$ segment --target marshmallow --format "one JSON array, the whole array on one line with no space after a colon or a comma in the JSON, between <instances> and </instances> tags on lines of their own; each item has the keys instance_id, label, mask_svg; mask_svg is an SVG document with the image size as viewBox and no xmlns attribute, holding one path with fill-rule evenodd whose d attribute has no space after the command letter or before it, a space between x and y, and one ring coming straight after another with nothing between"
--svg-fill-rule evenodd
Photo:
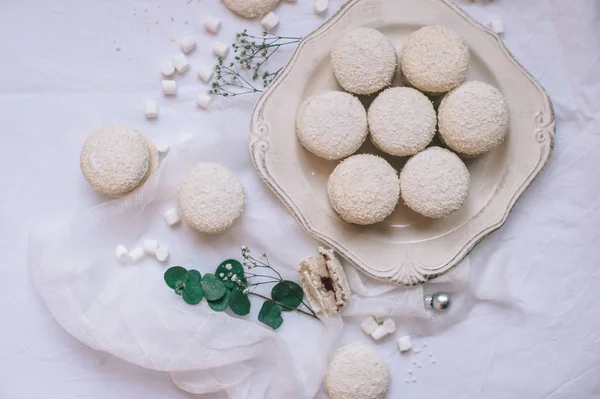
<instances>
[{"instance_id":1,"label":"marshmallow","mask_svg":"<svg viewBox=\"0 0 600 399\"><path fill-rule=\"evenodd\" d=\"M191 36L187 36L183 38L182 38L180 42L181 48L184 53L187 53L191 51L196 48L196 43L195 39Z\"/></svg>"},{"instance_id":2,"label":"marshmallow","mask_svg":"<svg viewBox=\"0 0 600 399\"><path fill-rule=\"evenodd\" d=\"M134 263L135 262L141 259L144 255L144 251L139 247L137 247L130 252L131 259Z\"/></svg>"},{"instance_id":3,"label":"marshmallow","mask_svg":"<svg viewBox=\"0 0 600 399\"><path fill-rule=\"evenodd\" d=\"M157 259L161 262L165 262L167 259L169 255L169 253L166 247L162 244L158 247L158 248L155 254Z\"/></svg>"},{"instance_id":4,"label":"marshmallow","mask_svg":"<svg viewBox=\"0 0 600 399\"><path fill-rule=\"evenodd\" d=\"M382 339L388 335L388 333L383 325L379 325L371 335L371 337L377 341L381 340Z\"/></svg>"},{"instance_id":5,"label":"marshmallow","mask_svg":"<svg viewBox=\"0 0 600 399\"><path fill-rule=\"evenodd\" d=\"M272 30L279 24L279 20L276 14L272 12L270 12L266 15L265 15L261 21L261 25L268 31Z\"/></svg>"},{"instance_id":6,"label":"marshmallow","mask_svg":"<svg viewBox=\"0 0 600 399\"><path fill-rule=\"evenodd\" d=\"M163 63L160 68L161 74L166 77L168 77L172 76L175 72L175 68L172 62L170 61L166 61L168 62Z\"/></svg>"},{"instance_id":7,"label":"marshmallow","mask_svg":"<svg viewBox=\"0 0 600 399\"><path fill-rule=\"evenodd\" d=\"M197 73L199 80L200 78L203 82L208 83L212 77L214 72L214 69L205 65L202 65L198 67L198 69Z\"/></svg>"},{"instance_id":8,"label":"marshmallow","mask_svg":"<svg viewBox=\"0 0 600 399\"><path fill-rule=\"evenodd\" d=\"M166 211L165 211L163 217L164 215L165 220L169 226L172 226L180 222L181 219L178 211L177 208L171 208Z\"/></svg>"},{"instance_id":9,"label":"marshmallow","mask_svg":"<svg viewBox=\"0 0 600 399\"><path fill-rule=\"evenodd\" d=\"M199 94L197 97L196 103L198 107L200 107L204 109L207 109L212 99L210 95L204 94Z\"/></svg>"},{"instance_id":10,"label":"marshmallow","mask_svg":"<svg viewBox=\"0 0 600 399\"><path fill-rule=\"evenodd\" d=\"M145 115L147 119L153 119L157 118L158 114L158 105L156 101L148 100L145 104Z\"/></svg>"},{"instance_id":11,"label":"marshmallow","mask_svg":"<svg viewBox=\"0 0 600 399\"><path fill-rule=\"evenodd\" d=\"M379 326L379 325L375 320L373 317L367 317L362 321L361 326L362 330L366 333L364 334L371 335Z\"/></svg>"},{"instance_id":12,"label":"marshmallow","mask_svg":"<svg viewBox=\"0 0 600 399\"><path fill-rule=\"evenodd\" d=\"M204 23L204 26L206 30L210 32L215 34L218 33L221 27L221 20L216 17L211 15L207 17Z\"/></svg>"},{"instance_id":13,"label":"marshmallow","mask_svg":"<svg viewBox=\"0 0 600 399\"><path fill-rule=\"evenodd\" d=\"M386 330L388 334L391 334L395 332L396 330L396 325L393 319L389 318L388 318L384 320L382 325Z\"/></svg>"},{"instance_id":14,"label":"marshmallow","mask_svg":"<svg viewBox=\"0 0 600 399\"><path fill-rule=\"evenodd\" d=\"M177 136L178 141L177 144L181 147L186 147L193 138L193 134L188 132L179 132Z\"/></svg>"},{"instance_id":15,"label":"marshmallow","mask_svg":"<svg viewBox=\"0 0 600 399\"><path fill-rule=\"evenodd\" d=\"M170 145L166 142L162 140L154 140L153 143L158 152L162 154L167 153L170 149Z\"/></svg>"},{"instance_id":16,"label":"marshmallow","mask_svg":"<svg viewBox=\"0 0 600 399\"><path fill-rule=\"evenodd\" d=\"M172 96L176 95L177 91L177 85L175 80L162 80L161 83L162 90L164 95L167 96Z\"/></svg>"},{"instance_id":17,"label":"marshmallow","mask_svg":"<svg viewBox=\"0 0 600 399\"><path fill-rule=\"evenodd\" d=\"M182 73L186 72L189 68L189 62L185 54L181 53L177 53L177 54L173 56L172 61L173 64L178 73L182 74Z\"/></svg>"},{"instance_id":18,"label":"marshmallow","mask_svg":"<svg viewBox=\"0 0 600 399\"><path fill-rule=\"evenodd\" d=\"M314 13L317 14L321 14L325 12L328 8L328 0L315 0L314 5Z\"/></svg>"},{"instance_id":19,"label":"marshmallow","mask_svg":"<svg viewBox=\"0 0 600 399\"><path fill-rule=\"evenodd\" d=\"M374 317L377 322L377 323L381 324L382 323L387 319L390 317L388 315L380 314L375 314Z\"/></svg>"},{"instance_id":20,"label":"marshmallow","mask_svg":"<svg viewBox=\"0 0 600 399\"><path fill-rule=\"evenodd\" d=\"M397 339L397 344L400 351L400 352L404 352L409 351L412 347L411 339L410 336L406 335Z\"/></svg>"},{"instance_id":21,"label":"marshmallow","mask_svg":"<svg viewBox=\"0 0 600 399\"><path fill-rule=\"evenodd\" d=\"M213 46L213 54L221 58L225 58L227 55L229 51L229 46L226 44L222 42L215 42Z\"/></svg>"},{"instance_id":22,"label":"marshmallow","mask_svg":"<svg viewBox=\"0 0 600 399\"><path fill-rule=\"evenodd\" d=\"M128 251L125 246L119 244L116 248L115 252L118 259L123 262L131 259L131 257Z\"/></svg>"},{"instance_id":23,"label":"marshmallow","mask_svg":"<svg viewBox=\"0 0 600 399\"><path fill-rule=\"evenodd\" d=\"M143 243L143 249L145 253L151 255L155 255L159 246L158 241L151 239L145 239Z\"/></svg>"},{"instance_id":24,"label":"marshmallow","mask_svg":"<svg viewBox=\"0 0 600 399\"><path fill-rule=\"evenodd\" d=\"M499 35L504 33L504 25L502 20L493 20L495 21L491 21L488 25L489 28L497 34Z\"/></svg>"}]
</instances>

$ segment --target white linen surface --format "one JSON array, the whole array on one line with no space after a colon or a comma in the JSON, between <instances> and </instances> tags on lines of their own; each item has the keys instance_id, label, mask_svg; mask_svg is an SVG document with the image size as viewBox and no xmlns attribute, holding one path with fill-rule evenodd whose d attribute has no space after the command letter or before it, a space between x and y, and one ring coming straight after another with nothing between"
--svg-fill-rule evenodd
<instances>
[{"instance_id":1,"label":"white linen surface","mask_svg":"<svg viewBox=\"0 0 600 399\"><path fill-rule=\"evenodd\" d=\"M28 233L34 228L49 227L49 217L60 223L104 201L89 189L79 172L77 155L88 131L108 122L132 124L152 137L174 141L177 131L192 131L205 146L204 157L224 163L242 179L249 193L248 212L238 226L219 239L192 238L180 245L199 245L188 260L202 259L202 271L211 271L223 257L235 255L241 243L269 253L274 263L290 272L297 261L313 251L316 245L296 224L252 170L246 148L248 119L255 97L214 101L207 113L197 110L192 100L203 88L192 72L183 77L177 99L161 99L158 72L160 62L179 50L173 39L192 32L198 37L199 47L190 57L193 63L214 63L210 50L214 37L204 34L201 24L207 14L219 15L225 22L218 38L226 42L239 30L259 31L259 24L235 18L217 1L110 1L96 2L11 0L0 3L0 25L5 33L0 40L3 60L0 64L0 137L4 152L0 174L4 195L0 203L0 243L3 277L0 283L0 318L3 328L0 344L0 398L124 397L169 398L193 397L171 385L167 373L140 368L84 346L61 330L33 289L27 266ZM399 356L392 339L378 346L392 369L391 398L443 397L472 398L600 398L600 351L599 314L594 306L598 281L600 188L595 157L600 156L600 10L596 0L503 2L486 5L469 5L466 9L483 23L498 17L505 21L507 45L518 60L544 84L554 103L558 126L555 152L549 164L523 197L502 229L483 241L470 255L471 289L460 295L466 302L458 317L466 316L471 297L478 301L464 321L445 330L457 317L437 317L433 320L397 317L400 329L422 336L414 342L424 350L415 357L423 366L415 369L407 356ZM254 333L239 338L267 342L266 347L280 348L281 342L300 343L300 337L335 337L339 319L333 319L330 332L303 333L313 322L299 315L287 315L279 338L248 317L244 325ZM322 370L322 351L330 350L331 342L308 340L306 352L293 348L290 354L307 380L274 381L282 388L310 395ZM204 374L174 373L175 382L216 380L234 386L239 380L222 380L222 374L236 374L250 382L229 390L230 397L260 398L265 394L251 390L274 377L270 372L247 376L248 368L223 368ZM323 20L312 14L312 1L280 5L281 35L305 35ZM160 209L172 199L164 198L161 203L143 210L138 220L162 231L155 237L170 243L175 257L184 234L168 232L160 218ZM347 308L343 335L334 345L365 339L358 327L364 309ZM202 310L173 303L179 313L166 315L180 324L167 324L171 329L197 322ZM150 262L125 270L120 278L126 287L127 273L160 282L161 267ZM158 121L149 124L143 117L143 100L159 98L161 112ZM389 292L372 296L373 283L362 281L363 304L376 307ZM72 239L73 252L87 258L99 247L84 239ZM158 284L152 294L158 304L176 300ZM126 299L124 309L134 310L134 301L115 286L112 295ZM140 238L125 226L117 239L130 241ZM418 383L404 384L409 366L414 369ZM456 281L465 282L469 268L458 268ZM34 265L45 253L33 252L30 260ZM342 3L332 0L330 13ZM106 244L109 238L100 236L97 242ZM107 245L106 254L111 255L115 247ZM292 365L283 362L281 372ZM432 365L428 352L437 360Z\"/></svg>"}]
</instances>

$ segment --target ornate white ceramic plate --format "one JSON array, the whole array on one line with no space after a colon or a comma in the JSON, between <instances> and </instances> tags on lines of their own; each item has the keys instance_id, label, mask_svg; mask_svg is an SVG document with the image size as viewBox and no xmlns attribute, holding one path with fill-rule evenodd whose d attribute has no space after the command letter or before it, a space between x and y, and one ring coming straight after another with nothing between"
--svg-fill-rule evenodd
<instances>
[{"instance_id":1,"label":"ornate white ceramic plate","mask_svg":"<svg viewBox=\"0 0 600 399\"><path fill-rule=\"evenodd\" d=\"M290 210L301 225L312 235L333 248L363 272L381 280L406 285L419 284L449 271L483 238L504 223L516 201L545 165L552 151L555 125L551 103L543 88L511 55L497 36L474 20L448 0L350 0L331 18L302 41L285 68L262 96L256 106L251 120L250 153L259 175ZM326 190L326 180L338 162L323 160L306 151L297 140L295 130L295 117L300 104L310 95L330 89L341 90L334 77L330 64L330 48L344 32L362 26L377 28L391 39L398 50L410 33L425 25L445 25L464 37L471 50L472 60L467 79L485 81L499 88L506 97L511 109L511 123L509 135L502 147L481 157L466 160L471 176L472 185L466 205L445 219L431 220L417 215L402 204L384 222L368 227L346 224L329 206ZM401 168L406 159L386 157L396 168ZM377 152L368 142L359 152Z\"/></svg>"}]
</instances>

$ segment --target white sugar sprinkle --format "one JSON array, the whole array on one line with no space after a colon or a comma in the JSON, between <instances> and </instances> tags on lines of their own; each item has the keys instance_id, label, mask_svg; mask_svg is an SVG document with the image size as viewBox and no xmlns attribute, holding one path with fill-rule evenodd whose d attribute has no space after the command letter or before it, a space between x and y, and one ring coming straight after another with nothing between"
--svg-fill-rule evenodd
<instances>
[{"instance_id":1,"label":"white sugar sprinkle","mask_svg":"<svg viewBox=\"0 0 600 399\"><path fill-rule=\"evenodd\" d=\"M476 156L491 150L501 145L508 133L510 121L510 112L507 101L499 90L487 83L476 81L469 81L456 88L446 95L440 104L438 125L440 134L446 145L455 151L467 155Z\"/></svg>"},{"instance_id":2,"label":"white sugar sprinkle","mask_svg":"<svg viewBox=\"0 0 600 399\"><path fill-rule=\"evenodd\" d=\"M331 53L331 62L335 76L342 87L347 91L357 94L372 94L390 85L397 68L397 59L395 47L387 36L373 28L359 28L346 33L334 46Z\"/></svg>"},{"instance_id":3,"label":"white sugar sprinkle","mask_svg":"<svg viewBox=\"0 0 600 399\"><path fill-rule=\"evenodd\" d=\"M371 154L360 154L349 157L340 163L329 177L327 188L331 204L335 211L347 222L363 225L373 224L383 220L393 212L398 201L400 188L396 170L384 159ZM410 345L410 336L407 341Z\"/></svg>"},{"instance_id":4,"label":"white sugar sprinkle","mask_svg":"<svg viewBox=\"0 0 600 399\"><path fill-rule=\"evenodd\" d=\"M405 78L413 86L422 91L430 93L444 93L459 85L465 78L470 59L469 50L464 40L460 36L450 29L442 26L427 26L411 34L404 44L400 52L400 64Z\"/></svg>"},{"instance_id":5,"label":"white sugar sprinkle","mask_svg":"<svg viewBox=\"0 0 600 399\"><path fill-rule=\"evenodd\" d=\"M351 94L338 91L327 91L312 96L305 100L298 111L296 122L298 139L309 151L320 157L330 160L337 160L353 154L364 142L368 134L367 119L367 113L360 100Z\"/></svg>"},{"instance_id":6,"label":"white sugar sprinkle","mask_svg":"<svg viewBox=\"0 0 600 399\"><path fill-rule=\"evenodd\" d=\"M405 87L394 87L385 90L379 94L369 107L368 114L368 124L373 144L386 153L397 156L409 156L424 150L434 137L436 131L437 119L431 100L426 96L413 88Z\"/></svg>"},{"instance_id":7,"label":"white sugar sprinkle","mask_svg":"<svg viewBox=\"0 0 600 399\"><path fill-rule=\"evenodd\" d=\"M462 206L466 200L469 192L470 176L466 166L457 155L445 149L438 147L430 147L409 159L402 170L400 176L401 195L406 205L416 212L431 218L440 218L448 215Z\"/></svg>"}]
</instances>

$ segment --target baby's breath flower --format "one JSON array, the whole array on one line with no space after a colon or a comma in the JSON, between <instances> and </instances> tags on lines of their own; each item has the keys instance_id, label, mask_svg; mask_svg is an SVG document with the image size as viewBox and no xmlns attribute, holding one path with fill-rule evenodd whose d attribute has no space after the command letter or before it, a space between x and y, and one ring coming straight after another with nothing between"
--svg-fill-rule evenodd
<instances>
[{"instance_id":1,"label":"baby's breath flower","mask_svg":"<svg viewBox=\"0 0 600 399\"><path fill-rule=\"evenodd\" d=\"M211 84L208 94L219 95L226 97L260 92L271 83L281 70L281 68L274 72L262 72L261 68L280 47L299 42L301 38L281 36L263 31L261 36L250 35L245 31L236 33L236 41L232 45L235 54L234 61L226 65L220 57L215 68L215 79ZM257 81L260 77L262 81L262 89L250 81ZM250 76L246 79L243 75L249 76L243 71L251 71Z\"/></svg>"}]
</instances>

